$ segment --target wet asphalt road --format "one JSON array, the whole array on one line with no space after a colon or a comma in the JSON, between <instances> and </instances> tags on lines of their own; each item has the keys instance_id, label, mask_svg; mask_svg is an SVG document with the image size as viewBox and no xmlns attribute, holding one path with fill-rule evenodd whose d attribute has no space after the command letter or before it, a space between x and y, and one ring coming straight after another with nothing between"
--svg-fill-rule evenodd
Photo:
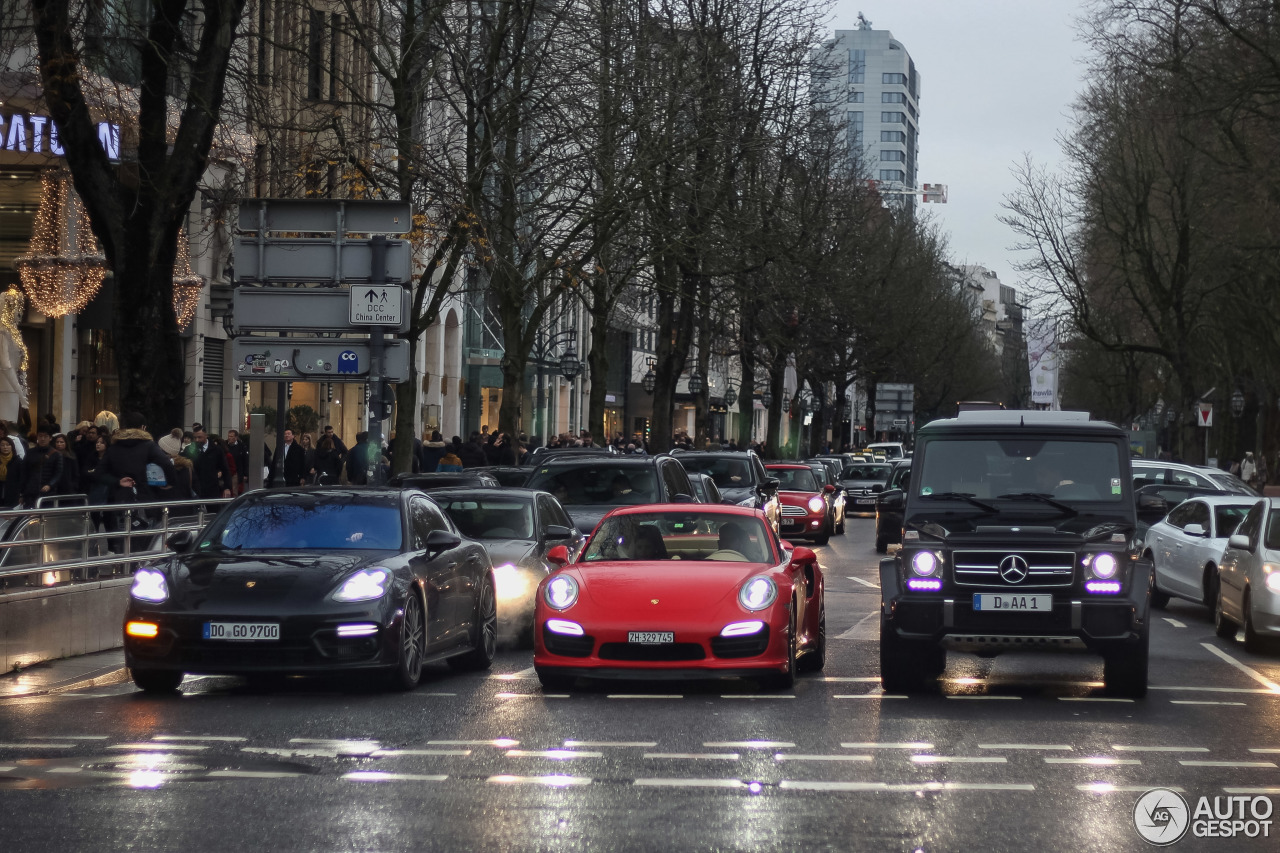
<instances>
[{"instance_id":1,"label":"wet asphalt road","mask_svg":"<svg viewBox=\"0 0 1280 853\"><path fill-rule=\"evenodd\" d=\"M434 668L412 694L381 693L340 683L297 680L260 692L231 677L190 679L179 697L151 699L127 684L0 702L0 849L9 850L1026 850L1146 850L1134 828L1132 812L1140 793L1157 786L1179 787L1194 807L1199 796L1258 793L1280 806L1280 658L1250 655L1240 644L1216 639L1207 610L1175 602L1154 621L1150 696L1137 702L1101 696L1101 661L1087 656L1010 654L989 660L952 653L939 695L906 698L883 695L877 677L878 588L871 520L849 520L848 534L817 550L827 577L828 663L824 674L803 676L792 692L759 692L751 682L583 684L566 696L543 695L526 652L504 651L487 675L460 675ZM1277 850L1280 807L1269 840L1184 838L1173 850Z\"/></svg>"}]
</instances>

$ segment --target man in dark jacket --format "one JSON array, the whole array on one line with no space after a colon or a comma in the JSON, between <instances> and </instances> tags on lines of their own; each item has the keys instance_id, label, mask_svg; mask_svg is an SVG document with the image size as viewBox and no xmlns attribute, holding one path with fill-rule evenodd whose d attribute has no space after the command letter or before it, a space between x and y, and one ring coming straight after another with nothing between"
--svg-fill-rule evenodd
<instances>
[{"instance_id":1,"label":"man in dark jacket","mask_svg":"<svg viewBox=\"0 0 1280 853\"><path fill-rule=\"evenodd\" d=\"M287 486L294 487L306 484L307 470L306 453L294 440L294 432L290 429L284 429L283 444L278 446L272 458L268 487L279 486Z\"/></svg>"},{"instance_id":2,"label":"man in dark jacket","mask_svg":"<svg viewBox=\"0 0 1280 853\"><path fill-rule=\"evenodd\" d=\"M428 473L435 472L440 459L450 450L447 444L443 441L441 433L437 430L432 432L430 440L423 443L421 450L420 468L422 472Z\"/></svg>"},{"instance_id":3,"label":"man in dark jacket","mask_svg":"<svg viewBox=\"0 0 1280 853\"><path fill-rule=\"evenodd\" d=\"M34 507L39 497L57 492L57 485L63 474L64 457L51 446L52 435L48 430L48 426L42 423L37 434L36 445L29 450L25 461L25 481L23 491L23 504L28 507Z\"/></svg>"},{"instance_id":4,"label":"man in dark jacket","mask_svg":"<svg viewBox=\"0 0 1280 853\"><path fill-rule=\"evenodd\" d=\"M480 467L489 464L480 442L480 432L473 432L469 441L462 444L457 453L462 462L464 468Z\"/></svg>"},{"instance_id":5,"label":"man in dark jacket","mask_svg":"<svg viewBox=\"0 0 1280 853\"><path fill-rule=\"evenodd\" d=\"M193 488L198 497L207 498L231 497L232 476L224 451L210 441L206 431L201 427L195 431L194 438L199 453L194 460Z\"/></svg>"},{"instance_id":6,"label":"man in dark jacket","mask_svg":"<svg viewBox=\"0 0 1280 853\"><path fill-rule=\"evenodd\" d=\"M110 492L111 503L147 502L166 498L161 486L149 484L147 469L150 464L158 466L167 483L175 482L175 471L171 460L146 431L144 419L138 412L127 412L121 416L121 429L114 434L101 464L103 473L116 480Z\"/></svg>"},{"instance_id":7,"label":"man in dark jacket","mask_svg":"<svg viewBox=\"0 0 1280 853\"><path fill-rule=\"evenodd\" d=\"M237 481L242 484L247 484L249 475L249 453L246 442L242 441L237 430L228 429L225 445L226 452L231 456L236 468L232 481ZM238 494L244 491L237 484L233 489ZM264 461L269 465L270 455L268 452L264 457Z\"/></svg>"}]
</instances>

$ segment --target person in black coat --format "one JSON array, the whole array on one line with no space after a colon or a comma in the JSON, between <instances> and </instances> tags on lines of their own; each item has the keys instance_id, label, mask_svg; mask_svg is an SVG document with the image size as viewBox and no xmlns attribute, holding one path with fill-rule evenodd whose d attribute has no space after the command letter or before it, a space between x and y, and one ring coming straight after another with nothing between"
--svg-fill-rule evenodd
<instances>
[{"instance_id":1,"label":"person in black coat","mask_svg":"<svg viewBox=\"0 0 1280 853\"><path fill-rule=\"evenodd\" d=\"M232 496L232 476L224 449L219 445L211 441L206 431L201 427L194 432L194 442L198 450L193 461L194 469L192 487L197 496L203 498L227 498Z\"/></svg>"},{"instance_id":2,"label":"person in black coat","mask_svg":"<svg viewBox=\"0 0 1280 853\"><path fill-rule=\"evenodd\" d=\"M31 447L24 459L25 481L23 492L23 501L25 506L34 507L39 497L55 493L58 484L62 477L64 457L53 448L51 442L52 436L45 425L40 426L35 446Z\"/></svg>"},{"instance_id":3,"label":"person in black coat","mask_svg":"<svg viewBox=\"0 0 1280 853\"><path fill-rule=\"evenodd\" d=\"M226 434L225 449L232 458L235 465L234 479L239 483L235 490L237 494L243 492L242 484L247 484L249 477L249 454L247 443L241 439L238 431L230 428ZM265 463L269 465L270 454L266 453L263 458Z\"/></svg>"},{"instance_id":4,"label":"person in black coat","mask_svg":"<svg viewBox=\"0 0 1280 853\"><path fill-rule=\"evenodd\" d=\"M312 455L312 465L310 469L311 482L316 485L338 485L343 465L342 459L335 447L333 440L326 434L320 440L317 448Z\"/></svg>"},{"instance_id":5,"label":"person in black coat","mask_svg":"<svg viewBox=\"0 0 1280 853\"><path fill-rule=\"evenodd\" d=\"M462 444L456 453L461 460L464 468L481 467L489 463L480 443L480 436L479 432L473 432L469 441Z\"/></svg>"},{"instance_id":6,"label":"person in black coat","mask_svg":"<svg viewBox=\"0 0 1280 853\"><path fill-rule=\"evenodd\" d=\"M115 433L100 465L100 472L115 480L109 495L111 503L149 502L161 499L165 495L157 490L162 487L152 485L148 482L147 465L152 464L158 465L168 484L175 481L175 471L171 460L146 431L143 417L135 411L122 415L122 428Z\"/></svg>"},{"instance_id":7,"label":"person in black coat","mask_svg":"<svg viewBox=\"0 0 1280 853\"><path fill-rule=\"evenodd\" d=\"M435 472L440 459L451 449L443 440L441 433L437 430L432 432L430 440L423 443L420 452L420 471L427 473Z\"/></svg>"},{"instance_id":8,"label":"person in black coat","mask_svg":"<svg viewBox=\"0 0 1280 853\"><path fill-rule=\"evenodd\" d=\"M278 446L272 459L268 487L305 485L307 477L306 453L294 440L294 432L290 429L285 429L282 444Z\"/></svg>"},{"instance_id":9,"label":"person in black coat","mask_svg":"<svg viewBox=\"0 0 1280 853\"><path fill-rule=\"evenodd\" d=\"M17 456L12 439L8 435L0 437L0 509L11 509L15 507L21 502L24 483L23 470L23 460Z\"/></svg>"},{"instance_id":10,"label":"person in black coat","mask_svg":"<svg viewBox=\"0 0 1280 853\"><path fill-rule=\"evenodd\" d=\"M58 434L53 437L52 444L54 450L63 456L63 464L62 473L53 490L59 494L80 494L80 467L74 452L69 445L66 435Z\"/></svg>"}]
</instances>

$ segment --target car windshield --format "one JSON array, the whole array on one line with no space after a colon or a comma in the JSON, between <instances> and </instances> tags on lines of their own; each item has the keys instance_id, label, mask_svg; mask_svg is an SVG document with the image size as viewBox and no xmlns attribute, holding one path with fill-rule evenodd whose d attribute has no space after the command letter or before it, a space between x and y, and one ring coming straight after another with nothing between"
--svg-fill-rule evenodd
<instances>
[{"instance_id":1,"label":"car windshield","mask_svg":"<svg viewBox=\"0 0 1280 853\"><path fill-rule=\"evenodd\" d=\"M958 494L985 500L1008 496L1011 500L1029 494L1046 495L1059 502L1080 501L1121 502L1124 498L1120 450L1115 442L1105 440L1016 438L1004 439L965 439L948 437L929 440L914 488L920 496Z\"/></svg>"},{"instance_id":2,"label":"car windshield","mask_svg":"<svg viewBox=\"0 0 1280 853\"><path fill-rule=\"evenodd\" d=\"M462 534L474 539L506 540L510 539L531 540L535 538L532 505L531 501L497 496L489 498L439 496L436 501L448 514Z\"/></svg>"},{"instance_id":3,"label":"car windshield","mask_svg":"<svg viewBox=\"0 0 1280 853\"><path fill-rule=\"evenodd\" d=\"M716 561L766 563L772 562L772 553L766 528L761 520L751 516L685 511L656 513L630 513L606 518L593 536L584 554L584 562L613 561Z\"/></svg>"},{"instance_id":4,"label":"car windshield","mask_svg":"<svg viewBox=\"0 0 1280 853\"><path fill-rule=\"evenodd\" d=\"M394 503L347 497L310 499L290 496L286 499L257 500L239 505L219 524L213 525L199 545L199 549L276 550L399 550L402 545L402 525L399 507Z\"/></svg>"},{"instance_id":5,"label":"car windshield","mask_svg":"<svg viewBox=\"0 0 1280 853\"><path fill-rule=\"evenodd\" d=\"M1217 537L1225 538L1233 534L1236 528L1251 508L1248 504L1239 506L1216 506L1214 509Z\"/></svg>"},{"instance_id":6,"label":"car windshield","mask_svg":"<svg viewBox=\"0 0 1280 853\"><path fill-rule=\"evenodd\" d=\"M779 489L786 491L816 492L820 489L815 472L808 468L771 467L767 469L772 476L779 480Z\"/></svg>"},{"instance_id":7,"label":"car windshield","mask_svg":"<svg viewBox=\"0 0 1280 853\"><path fill-rule=\"evenodd\" d=\"M892 469L891 465L883 464L859 464L846 467L841 475L841 480L866 480L887 483Z\"/></svg>"},{"instance_id":8,"label":"car windshield","mask_svg":"<svg viewBox=\"0 0 1280 853\"><path fill-rule=\"evenodd\" d=\"M605 460L574 465L541 466L529 480L528 488L551 492L564 505L632 505L658 502L659 498L654 468L644 466L624 466L611 463Z\"/></svg>"},{"instance_id":9,"label":"car windshield","mask_svg":"<svg viewBox=\"0 0 1280 853\"><path fill-rule=\"evenodd\" d=\"M680 460L684 468L691 473L704 473L710 475L719 489L747 488L753 486L752 467L747 457L737 458L681 456Z\"/></svg>"}]
</instances>

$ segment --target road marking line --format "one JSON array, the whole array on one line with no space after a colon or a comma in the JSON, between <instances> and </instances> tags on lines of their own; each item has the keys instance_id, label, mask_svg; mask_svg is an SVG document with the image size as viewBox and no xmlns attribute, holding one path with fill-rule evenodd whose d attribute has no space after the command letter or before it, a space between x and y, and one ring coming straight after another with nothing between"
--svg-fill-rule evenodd
<instances>
[{"instance_id":1,"label":"road marking line","mask_svg":"<svg viewBox=\"0 0 1280 853\"><path fill-rule=\"evenodd\" d=\"M720 698L725 699L764 699L768 700L773 699L795 699L796 695L766 694L722 694Z\"/></svg>"},{"instance_id":2,"label":"road marking line","mask_svg":"<svg viewBox=\"0 0 1280 853\"><path fill-rule=\"evenodd\" d=\"M405 756L468 756L473 752L468 749L378 749L369 756L375 758Z\"/></svg>"},{"instance_id":3,"label":"road marking line","mask_svg":"<svg viewBox=\"0 0 1280 853\"><path fill-rule=\"evenodd\" d=\"M502 680L510 680L536 678L536 671L534 667L530 667L518 672L512 673L499 674L489 675L490 678Z\"/></svg>"},{"instance_id":4,"label":"road marking line","mask_svg":"<svg viewBox=\"0 0 1280 853\"><path fill-rule=\"evenodd\" d=\"M1111 703L1131 703L1135 700L1127 698L1103 697L1058 697L1059 701L1074 702L1088 702Z\"/></svg>"},{"instance_id":5,"label":"road marking line","mask_svg":"<svg viewBox=\"0 0 1280 853\"><path fill-rule=\"evenodd\" d=\"M1170 700L1170 704L1189 705L1231 706L1236 706L1247 707L1246 703L1241 702L1202 700Z\"/></svg>"},{"instance_id":6,"label":"road marking line","mask_svg":"<svg viewBox=\"0 0 1280 853\"><path fill-rule=\"evenodd\" d=\"M878 583L873 583L859 577L851 576L847 576L849 579L868 587L876 589L880 588Z\"/></svg>"},{"instance_id":7,"label":"road marking line","mask_svg":"<svg viewBox=\"0 0 1280 853\"><path fill-rule=\"evenodd\" d=\"M1224 792L1229 794L1244 795L1263 795L1280 794L1280 787L1262 787L1258 788L1223 788Z\"/></svg>"},{"instance_id":8,"label":"road marking line","mask_svg":"<svg viewBox=\"0 0 1280 853\"><path fill-rule=\"evenodd\" d=\"M656 747L657 742L621 741L587 741L565 740L563 745L567 748L592 747L636 747L649 748Z\"/></svg>"},{"instance_id":9,"label":"road marking line","mask_svg":"<svg viewBox=\"0 0 1280 853\"><path fill-rule=\"evenodd\" d=\"M881 683L881 677L838 677L826 676L820 679L825 682L846 682L869 683Z\"/></svg>"},{"instance_id":10,"label":"road marking line","mask_svg":"<svg viewBox=\"0 0 1280 853\"><path fill-rule=\"evenodd\" d=\"M1098 794L1127 792L1145 792L1157 787L1181 793L1186 790L1176 786L1160 785L1118 785L1106 782L1096 782L1074 786L1076 790Z\"/></svg>"},{"instance_id":11,"label":"road marking line","mask_svg":"<svg viewBox=\"0 0 1280 853\"><path fill-rule=\"evenodd\" d=\"M665 778L643 778L634 780L633 785L638 786L667 787L704 787L737 788L745 787L747 783L734 779L687 779Z\"/></svg>"},{"instance_id":12,"label":"road marking line","mask_svg":"<svg viewBox=\"0 0 1280 853\"><path fill-rule=\"evenodd\" d=\"M645 753L642 758L649 759L687 759L700 760L704 759L715 760L738 760L741 756L737 753Z\"/></svg>"},{"instance_id":13,"label":"road marking line","mask_svg":"<svg viewBox=\"0 0 1280 853\"><path fill-rule=\"evenodd\" d=\"M49 740L107 740L110 736L102 735L84 735L54 736L42 736L30 739Z\"/></svg>"},{"instance_id":14,"label":"road marking line","mask_svg":"<svg viewBox=\"0 0 1280 853\"><path fill-rule=\"evenodd\" d=\"M414 781L441 782L448 779L448 775L403 774L380 771L354 771L341 775L343 779L354 781Z\"/></svg>"},{"instance_id":15,"label":"road marking line","mask_svg":"<svg viewBox=\"0 0 1280 853\"><path fill-rule=\"evenodd\" d=\"M194 752L207 750L208 746L191 744L151 743L138 743L113 744L106 747L107 749L120 750L167 751L185 751Z\"/></svg>"},{"instance_id":16,"label":"road marking line","mask_svg":"<svg viewBox=\"0 0 1280 853\"><path fill-rule=\"evenodd\" d=\"M946 763L959 763L990 764L1007 763L1008 759L1002 756L951 756L929 755L911 755L910 759L912 763L921 764Z\"/></svg>"},{"instance_id":17,"label":"road marking line","mask_svg":"<svg viewBox=\"0 0 1280 853\"><path fill-rule=\"evenodd\" d=\"M796 744L791 742L764 740L746 740L744 741L705 742L701 745L706 748L734 748L759 749L795 748Z\"/></svg>"},{"instance_id":18,"label":"road marking line","mask_svg":"<svg viewBox=\"0 0 1280 853\"><path fill-rule=\"evenodd\" d=\"M380 745L378 741L365 739L321 738L290 738L288 743L324 745L336 748L352 747L360 749L377 749Z\"/></svg>"},{"instance_id":19,"label":"road marking line","mask_svg":"<svg viewBox=\"0 0 1280 853\"><path fill-rule=\"evenodd\" d=\"M242 747L240 751L252 754L261 754L274 755L282 757L302 757L335 758L340 754L337 750L330 749L301 747L297 748L251 747Z\"/></svg>"},{"instance_id":20,"label":"road marking line","mask_svg":"<svg viewBox=\"0 0 1280 853\"><path fill-rule=\"evenodd\" d=\"M520 741L506 738L488 740L428 740L427 745L458 746L492 746L502 748L511 748L519 745Z\"/></svg>"},{"instance_id":21,"label":"road marking line","mask_svg":"<svg viewBox=\"0 0 1280 853\"><path fill-rule=\"evenodd\" d=\"M872 761L874 756L868 755L813 755L777 753L774 757L776 761Z\"/></svg>"},{"instance_id":22,"label":"road marking line","mask_svg":"<svg viewBox=\"0 0 1280 853\"><path fill-rule=\"evenodd\" d=\"M926 742L862 742L858 743L848 742L842 742L840 747L850 749L908 749L915 750L917 749L926 750L934 748L934 744Z\"/></svg>"},{"instance_id":23,"label":"road marking line","mask_svg":"<svg viewBox=\"0 0 1280 853\"><path fill-rule=\"evenodd\" d=\"M541 784L556 787L581 786L591 784L593 780L589 777L579 777L555 774L539 776L518 776L505 774L488 777L485 782L497 784Z\"/></svg>"},{"instance_id":24,"label":"road marking line","mask_svg":"<svg viewBox=\"0 0 1280 853\"><path fill-rule=\"evenodd\" d=\"M905 699L910 698L904 694L872 693L866 693L864 694L836 694L831 698L838 699Z\"/></svg>"},{"instance_id":25,"label":"road marking line","mask_svg":"<svg viewBox=\"0 0 1280 853\"><path fill-rule=\"evenodd\" d=\"M1190 767L1220 767L1243 768L1255 768L1276 769L1277 765L1272 762L1248 762L1226 761L1181 760L1179 760L1179 764Z\"/></svg>"},{"instance_id":26,"label":"road marking line","mask_svg":"<svg viewBox=\"0 0 1280 853\"><path fill-rule=\"evenodd\" d=\"M1146 746L1113 744L1112 749L1117 751L1126 752L1210 752L1209 748L1202 747L1182 746Z\"/></svg>"},{"instance_id":27,"label":"road marking line","mask_svg":"<svg viewBox=\"0 0 1280 853\"><path fill-rule=\"evenodd\" d=\"M1206 686L1152 686L1147 689L1152 690L1175 691L1202 692L1243 694L1271 694L1272 691L1259 688L1210 687Z\"/></svg>"},{"instance_id":28,"label":"road marking line","mask_svg":"<svg viewBox=\"0 0 1280 853\"><path fill-rule=\"evenodd\" d=\"M569 694L525 693L505 692L495 693L495 698L503 699L520 698L566 699L570 698Z\"/></svg>"},{"instance_id":29,"label":"road marking line","mask_svg":"<svg viewBox=\"0 0 1280 853\"><path fill-rule=\"evenodd\" d=\"M266 779L291 778L306 775L301 773L272 771L215 770L208 773L207 778L233 778Z\"/></svg>"},{"instance_id":30,"label":"road marking line","mask_svg":"<svg viewBox=\"0 0 1280 853\"><path fill-rule=\"evenodd\" d=\"M603 757L603 753L596 751L578 751L562 749L540 750L523 750L513 749L504 753L508 757L522 757L556 759L597 758Z\"/></svg>"},{"instance_id":31,"label":"road marking line","mask_svg":"<svg viewBox=\"0 0 1280 853\"><path fill-rule=\"evenodd\" d=\"M1202 646L1218 657L1225 661L1267 688L1271 693L1280 694L1280 685L1268 679L1260 673L1210 643L1201 643Z\"/></svg>"},{"instance_id":32,"label":"road marking line","mask_svg":"<svg viewBox=\"0 0 1280 853\"><path fill-rule=\"evenodd\" d=\"M11 765L4 765L0 767L0 772L9 772L15 770L17 766Z\"/></svg>"},{"instance_id":33,"label":"road marking line","mask_svg":"<svg viewBox=\"0 0 1280 853\"><path fill-rule=\"evenodd\" d=\"M77 774L83 772L83 768L77 767L56 767L50 769L48 773L67 774Z\"/></svg>"},{"instance_id":34,"label":"road marking line","mask_svg":"<svg viewBox=\"0 0 1280 853\"><path fill-rule=\"evenodd\" d=\"M1253 753L1262 754L1280 754L1280 748L1250 748L1249 751Z\"/></svg>"},{"instance_id":35,"label":"road marking line","mask_svg":"<svg viewBox=\"0 0 1280 853\"><path fill-rule=\"evenodd\" d=\"M1019 696L997 695L983 694L981 695L947 695L946 699L963 700L1015 700L1020 701L1023 697Z\"/></svg>"},{"instance_id":36,"label":"road marking line","mask_svg":"<svg viewBox=\"0 0 1280 853\"><path fill-rule=\"evenodd\" d=\"M1167 622L1175 628L1187 628L1186 624L1176 619L1168 617L1162 617L1163 621Z\"/></svg>"},{"instance_id":37,"label":"road marking line","mask_svg":"<svg viewBox=\"0 0 1280 853\"><path fill-rule=\"evenodd\" d=\"M888 792L921 794L926 792L947 791L1034 791L1036 786L1029 784L940 782L895 784L880 782L846 782L800 781L785 780L779 783L779 788L794 790L858 792Z\"/></svg>"},{"instance_id":38,"label":"road marking line","mask_svg":"<svg viewBox=\"0 0 1280 853\"><path fill-rule=\"evenodd\" d=\"M982 749L1044 750L1053 750L1072 751L1073 747L1069 745L1045 744L979 744L977 748Z\"/></svg>"},{"instance_id":39,"label":"road marking line","mask_svg":"<svg viewBox=\"0 0 1280 853\"><path fill-rule=\"evenodd\" d=\"M453 697L458 694L451 692L415 692L415 695L430 697Z\"/></svg>"},{"instance_id":40,"label":"road marking line","mask_svg":"<svg viewBox=\"0 0 1280 853\"><path fill-rule=\"evenodd\" d=\"M1101 766L1141 765L1142 761L1138 759L1127 759L1099 756L1078 758L1052 757L1043 757L1043 761L1048 764L1082 765Z\"/></svg>"},{"instance_id":41,"label":"road marking line","mask_svg":"<svg viewBox=\"0 0 1280 853\"><path fill-rule=\"evenodd\" d=\"M68 743L0 743L0 749L69 749L76 745Z\"/></svg>"},{"instance_id":42,"label":"road marking line","mask_svg":"<svg viewBox=\"0 0 1280 853\"><path fill-rule=\"evenodd\" d=\"M870 612L851 627L833 639L860 639L855 634L862 626L866 622L873 617L879 616L880 612L878 609Z\"/></svg>"},{"instance_id":43,"label":"road marking line","mask_svg":"<svg viewBox=\"0 0 1280 853\"><path fill-rule=\"evenodd\" d=\"M223 742L243 742L247 738L236 736L193 736L171 735L158 735L153 737L153 741L200 741Z\"/></svg>"},{"instance_id":44,"label":"road marking line","mask_svg":"<svg viewBox=\"0 0 1280 853\"><path fill-rule=\"evenodd\" d=\"M683 699L683 694L608 694L606 698L611 699Z\"/></svg>"}]
</instances>

